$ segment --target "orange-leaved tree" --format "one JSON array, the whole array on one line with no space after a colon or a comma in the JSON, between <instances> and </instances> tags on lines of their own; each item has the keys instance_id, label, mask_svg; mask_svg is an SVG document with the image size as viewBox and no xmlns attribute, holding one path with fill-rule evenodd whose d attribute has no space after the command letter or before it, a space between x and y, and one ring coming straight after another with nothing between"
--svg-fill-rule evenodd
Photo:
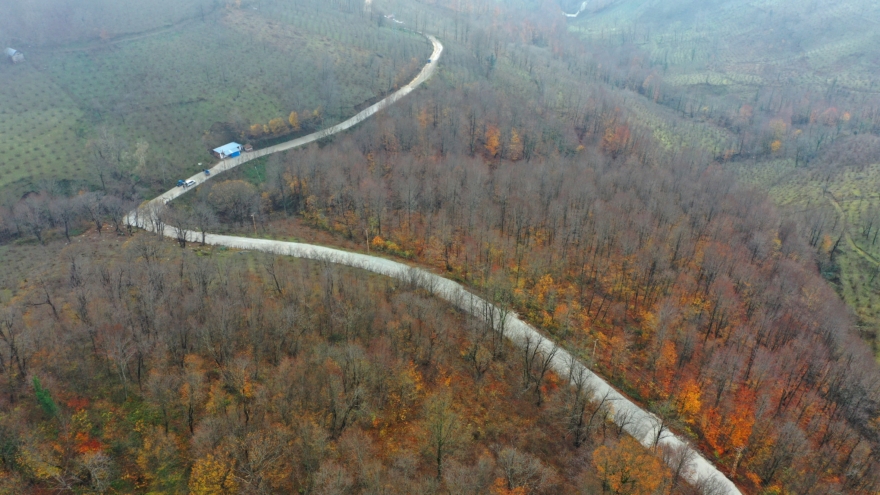
<instances>
[{"instance_id":1,"label":"orange-leaved tree","mask_svg":"<svg viewBox=\"0 0 880 495\"><path fill-rule=\"evenodd\" d=\"M706 440L719 455L723 455L733 452L740 452L747 447L755 421L755 392L747 387L741 386L734 395L734 399L728 407L723 409L712 407L704 418L703 430Z\"/></svg>"},{"instance_id":2,"label":"orange-leaved tree","mask_svg":"<svg viewBox=\"0 0 880 495\"><path fill-rule=\"evenodd\" d=\"M485 139L486 143L485 146L487 151L491 157L496 157L501 149L500 138L500 133L499 128L493 125L489 125L486 131Z\"/></svg>"}]
</instances>

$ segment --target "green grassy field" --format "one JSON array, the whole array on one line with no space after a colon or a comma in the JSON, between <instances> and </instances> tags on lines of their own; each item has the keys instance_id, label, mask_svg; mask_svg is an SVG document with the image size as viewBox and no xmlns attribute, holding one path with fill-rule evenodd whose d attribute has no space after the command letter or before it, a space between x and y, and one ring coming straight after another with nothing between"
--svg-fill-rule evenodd
<instances>
[{"instance_id":1,"label":"green grassy field","mask_svg":"<svg viewBox=\"0 0 880 495\"><path fill-rule=\"evenodd\" d=\"M298 111L302 120L320 109L322 127L354 114L356 105L394 88L430 50L424 39L408 32L381 26L359 11L349 13L334 8L283 2L260 2L260 8L222 9L202 20L187 22L179 28L120 42L78 44L30 51L24 64L0 64L0 138L8 147L0 166L0 186L23 191L40 178L93 181L86 144L104 126L131 148L139 141L147 142L148 166L161 166L170 180L177 173L193 173L200 163L212 160L205 150L241 136L230 135L229 129L243 129L281 117L286 123L290 111Z\"/></svg>"}]
</instances>

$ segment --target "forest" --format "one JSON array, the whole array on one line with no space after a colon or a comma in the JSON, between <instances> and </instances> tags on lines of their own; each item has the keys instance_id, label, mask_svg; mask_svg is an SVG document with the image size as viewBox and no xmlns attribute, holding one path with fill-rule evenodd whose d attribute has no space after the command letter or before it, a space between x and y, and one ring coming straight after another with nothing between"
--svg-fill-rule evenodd
<instances>
[{"instance_id":1,"label":"forest","mask_svg":"<svg viewBox=\"0 0 880 495\"><path fill-rule=\"evenodd\" d=\"M872 191L880 102L846 52L811 46L842 74L832 81L816 59L811 73L781 89L782 61L751 79L717 61L752 57L717 44L681 55L701 37L645 20L679 16L703 30L717 20L704 11L692 19L671 8L657 15L651 2L597 2L570 20L559 13L579 10L572 2L374 2L370 12L341 2L307 8L359 17L381 32L390 12L441 39L445 47L439 72L426 86L350 131L298 150L256 160L216 178L162 208L165 221L198 234L163 240L125 224L127 212L169 185L157 166L162 159L110 126L88 137L82 182L47 176L0 200L0 304L4 315L0 327L0 492L292 493L513 493L714 494L719 488L684 483L688 461L683 453L645 448L623 433L613 408L569 378L548 372L546 358L507 344L485 323L460 313L422 289L352 269L205 246L206 232L330 245L398 260L442 274L525 319L691 442L746 494L872 494L880 491L880 370L875 359L878 208ZM755 19L752 28L787 25L779 44L825 14L815 7ZM320 128L314 114L303 112L282 119L285 130ZM264 131L231 116L224 126L254 141ZM410 54L412 38L388 38ZM840 7L848 23L858 9ZM370 91L380 96L393 82Z\"/></svg>"},{"instance_id":2,"label":"forest","mask_svg":"<svg viewBox=\"0 0 880 495\"><path fill-rule=\"evenodd\" d=\"M5 304L0 335L3 345L2 476L0 486L4 493L40 492L259 493L427 493L445 489L452 493L580 493L597 490L603 478L645 493L679 484L674 471L664 469L661 456L674 457L676 452L651 454L606 421L610 408L587 402L586 390L567 390L559 381L497 336L490 325L463 316L419 289L323 263L291 262L279 257L206 250L181 250L144 233L121 241L94 235L58 249L59 277L39 280L44 299L37 305L30 290ZM542 389L542 406L536 404L533 387Z\"/></svg>"}]
</instances>

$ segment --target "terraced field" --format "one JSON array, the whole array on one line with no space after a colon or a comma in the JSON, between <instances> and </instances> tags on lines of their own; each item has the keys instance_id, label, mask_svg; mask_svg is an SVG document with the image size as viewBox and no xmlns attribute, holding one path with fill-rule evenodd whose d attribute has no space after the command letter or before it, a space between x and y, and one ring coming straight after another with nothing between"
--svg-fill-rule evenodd
<instances>
[{"instance_id":1,"label":"terraced field","mask_svg":"<svg viewBox=\"0 0 880 495\"><path fill-rule=\"evenodd\" d=\"M101 128L108 128L132 150L137 142L147 143L147 166L161 167L169 178L178 172L196 170L199 162L208 160L207 149L232 139L242 139L241 131L280 118L285 124L292 110L324 127L355 113L355 106L408 80L431 49L423 39L390 27L380 27L359 10L349 13L326 6L283 2L260 2L260 8L222 9L202 20L185 22L181 27L117 42L75 44L30 50L23 65L0 64L0 137L9 150L0 166L0 187L23 191L42 178L92 182L88 141L96 136Z\"/></svg>"},{"instance_id":2,"label":"terraced field","mask_svg":"<svg viewBox=\"0 0 880 495\"><path fill-rule=\"evenodd\" d=\"M827 275L833 280L842 296L860 317L864 337L873 343L878 353L877 330L880 326L880 209L880 163L860 168L844 169L830 177L826 172L806 170L795 167L794 160L776 160L737 166L737 174L743 181L769 191L774 200L791 211L806 213L817 222L824 221L828 233L819 248L830 258L829 248L837 242L837 251L834 258L839 270Z\"/></svg>"},{"instance_id":3,"label":"terraced field","mask_svg":"<svg viewBox=\"0 0 880 495\"><path fill-rule=\"evenodd\" d=\"M690 1L630 0L617 2L603 9L585 13L569 24L569 29L592 43L635 44L647 55L652 63L662 66L668 81L681 86L706 85L725 87L732 91L742 91L759 84L823 85L833 81L839 87L857 91L879 91L880 87L870 73L877 62L877 21L880 17L880 4L863 0L846 2L823 0L805 2L793 0L713 1Z\"/></svg>"},{"instance_id":4,"label":"terraced field","mask_svg":"<svg viewBox=\"0 0 880 495\"><path fill-rule=\"evenodd\" d=\"M134 33L143 33L170 27L188 19L195 19L211 13L225 4L214 0L131 0L123 2L116 0L69 0L61 4L53 0L30 0L26 1L10 1L0 3L0 42L11 42L19 48L50 47L68 47L72 44L83 44L103 38L107 40Z\"/></svg>"}]
</instances>

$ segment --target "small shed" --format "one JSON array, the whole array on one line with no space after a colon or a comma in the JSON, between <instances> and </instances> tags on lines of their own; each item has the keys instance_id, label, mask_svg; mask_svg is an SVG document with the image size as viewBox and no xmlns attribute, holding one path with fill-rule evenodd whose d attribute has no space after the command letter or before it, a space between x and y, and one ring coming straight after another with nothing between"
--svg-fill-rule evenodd
<instances>
[{"instance_id":1,"label":"small shed","mask_svg":"<svg viewBox=\"0 0 880 495\"><path fill-rule=\"evenodd\" d=\"M6 48L5 53L12 63L18 63L24 61L24 55L20 52L12 48Z\"/></svg>"},{"instance_id":2,"label":"small shed","mask_svg":"<svg viewBox=\"0 0 880 495\"><path fill-rule=\"evenodd\" d=\"M240 156L242 147L239 143L232 142L217 148L213 150L214 156L222 160L223 159L232 157L236 157Z\"/></svg>"}]
</instances>

